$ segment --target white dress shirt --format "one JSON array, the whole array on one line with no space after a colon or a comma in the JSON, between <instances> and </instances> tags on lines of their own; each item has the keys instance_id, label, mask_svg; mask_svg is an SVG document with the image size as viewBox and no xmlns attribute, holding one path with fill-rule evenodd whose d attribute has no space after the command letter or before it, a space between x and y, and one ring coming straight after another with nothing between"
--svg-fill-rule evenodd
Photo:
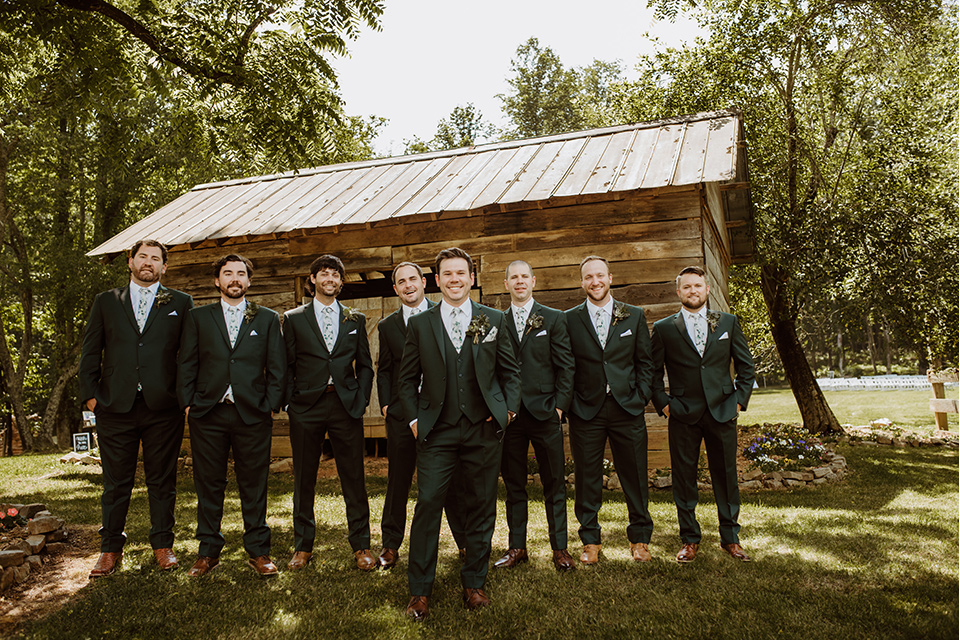
<instances>
[{"instance_id":1,"label":"white dress shirt","mask_svg":"<svg viewBox=\"0 0 960 640\"><path fill-rule=\"evenodd\" d=\"M235 307L229 304L221 298L221 306L224 320L229 332L230 319L229 315L230 313L229 309L234 308L239 309L242 317L247 307L247 302L245 298ZM232 385L228 385L228 387L220 402L225 402L234 403L235 399L232 390ZM242 329L243 320L241 320L241 327Z\"/></svg>"},{"instance_id":2,"label":"white dress shirt","mask_svg":"<svg viewBox=\"0 0 960 640\"><path fill-rule=\"evenodd\" d=\"M609 301L602 307L597 306L592 301L588 300L587 309L589 313L590 319L595 331L597 328L597 311L602 310L604 317L604 325L606 328L608 339L609 337L612 325L612 316L614 304L614 299L611 297Z\"/></svg>"},{"instance_id":3,"label":"white dress shirt","mask_svg":"<svg viewBox=\"0 0 960 640\"><path fill-rule=\"evenodd\" d=\"M455 307L449 304L445 300L440 303L440 311L443 324L448 336L452 340L453 317L452 312ZM466 332L472 319L472 304L469 298L457 308L462 312L460 318L461 325L463 329L466 342Z\"/></svg>"},{"instance_id":4,"label":"white dress shirt","mask_svg":"<svg viewBox=\"0 0 960 640\"><path fill-rule=\"evenodd\" d=\"M151 298L148 302L155 300L160 285L159 280L146 287L142 287L131 280L130 283L129 288L132 305L135 315L140 303L141 289L144 288L149 289L151 293ZM149 305L148 307L147 315L149 316Z\"/></svg>"},{"instance_id":5,"label":"white dress shirt","mask_svg":"<svg viewBox=\"0 0 960 640\"><path fill-rule=\"evenodd\" d=\"M684 320L685 326L692 343L696 346L696 322L695 318L701 318L701 326L704 332L704 339L705 343L708 333L708 329L706 309L706 305L703 305L696 313L692 313L685 308L681 308L681 313Z\"/></svg>"},{"instance_id":6,"label":"white dress shirt","mask_svg":"<svg viewBox=\"0 0 960 640\"><path fill-rule=\"evenodd\" d=\"M529 320L534 302L534 298L531 296L526 303L518 307L515 305L511 304L511 311L513 315L514 323L518 332L518 336L522 338L526 322ZM518 313L521 310L525 310L523 326L519 321L519 317Z\"/></svg>"}]
</instances>

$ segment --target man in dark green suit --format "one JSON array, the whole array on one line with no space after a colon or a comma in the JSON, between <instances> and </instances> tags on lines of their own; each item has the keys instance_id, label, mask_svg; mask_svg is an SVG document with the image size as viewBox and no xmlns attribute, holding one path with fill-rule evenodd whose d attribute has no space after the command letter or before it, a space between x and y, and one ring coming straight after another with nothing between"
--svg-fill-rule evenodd
<instances>
[{"instance_id":1,"label":"man in dark green suit","mask_svg":"<svg viewBox=\"0 0 960 640\"><path fill-rule=\"evenodd\" d=\"M369 402L374 375L364 315L339 303L336 298L343 286L345 271L342 261L334 255L322 255L310 264L309 288L315 296L309 303L285 313L283 332L288 362L287 387L288 410L295 479L293 513L295 552L288 566L294 570L304 568L312 560L316 526L314 510L315 488L324 439L329 436L344 499L348 526L348 541L359 569L368 571L378 566L370 550L369 507L365 485L363 415Z\"/></svg>"},{"instance_id":2,"label":"man in dark green suit","mask_svg":"<svg viewBox=\"0 0 960 640\"><path fill-rule=\"evenodd\" d=\"M533 444L543 489L550 544L556 569L563 571L574 570L575 564L567 550L567 515L563 439L560 417L568 408L572 397L574 363L564 313L537 303L533 298L536 279L529 264L520 259L507 266L504 284L511 297L511 306L507 316L508 332L517 354L521 373L521 406L516 420L507 431L504 439L501 472L506 489L506 514L509 531L509 550L493 565L498 568L510 568L528 560L526 545L528 499L526 490L529 446Z\"/></svg>"},{"instance_id":3,"label":"man in dark green suit","mask_svg":"<svg viewBox=\"0 0 960 640\"><path fill-rule=\"evenodd\" d=\"M441 511L458 466L464 478L462 499L466 516L466 552L461 572L464 605L471 610L490 604L483 590L496 518L496 499L502 435L520 407L519 370L503 313L471 301L468 295L475 279L471 257L458 247L440 251L434 268L443 299L439 305L410 319L401 366L400 395L404 417L410 417L410 427L417 440L418 499L411 527L408 575L411 598L405 613L420 621L428 615L428 600L435 580Z\"/></svg>"},{"instance_id":4,"label":"man in dark green suit","mask_svg":"<svg viewBox=\"0 0 960 640\"><path fill-rule=\"evenodd\" d=\"M597 564L601 548L601 530L598 515L602 502L603 461L606 443L609 439L616 471L625 495L629 517L627 533L634 561L646 562L652 558L648 547L653 526L648 509L647 442L644 409L651 395L652 364L649 333L642 308L614 300L610 292L613 279L607 260L598 256L589 256L581 262L581 285L587 296L585 302L567 311L566 316L575 361L574 392L570 410L570 437L575 466L575 512L580 524L579 534L584 547L580 560L583 564Z\"/></svg>"},{"instance_id":5,"label":"man in dark green suit","mask_svg":"<svg viewBox=\"0 0 960 640\"><path fill-rule=\"evenodd\" d=\"M654 361L653 400L658 411L669 418L668 430L673 482L673 494L677 509L682 547L677 556L678 562L686 563L694 560L701 538L701 530L694 513L698 500L697 471L701 440L705 445L714 494L717 503L721 548L740 561L750 561L740 545L738 517L740 508L737 468L737 416L747 405L755 379L752 356L736 316L706 309L709 291L704 270L698 267L686 267L677 278L677 291L682 307L678 313L658 321L653 327L652 345ZM669 394L665 391L663 380L664 366L669 379ZM731 362L737 378L731 381Z\"/></svg>"},{"instance_id":6,"label":"man in dark green suit","mask_svg":"<svg viewBox=\"0 0 960 640\"><path fill-rule=\"evenodd\" d=\"M96 414L98 439L103 472L101 556L89 576L95 578L111 574L120 563L125 539L124 526L136 473L139 448L142 443L145 480L149 497L151 526L150 542L159 566L166 571L179 565L172 548L176 489L176 464L183 436L183 415L176 398L176 360L182 324L193 302L189 295L160 286L160 279L167 267L167 249L156 240L140 240L131 249L128 264L131 273L129 285L99 294L95 299L85 330L78 376L81 396L86 407Z\"/></svg>"},{"instance_id":7,"label":"man in dark green suit","mask_svg":"<svg viewBox=\"0 0 960 640\"><path fill-rule=\"evenodd\" d=\"M198 504L197 537L200 541L199 557L188 574L197 578L216 568L224 542L221 527L229 455L232 450L244 526L244 547L250 557L249 564L260 576L276 575L277 569L270 559L270 531L266 523L267 481L272 433L272 413L279 410L283 400L286 360L278 313L245 299L253 269L251 263L240 255L231 254L218 259L213 266L214 284L221 293L220 301L191 310L184 327L179 358L178 394L181 405L187 410Z\"/></svg>"},{"instance_id":8,"label":"man in dark green suit","mask_svg":"<svg viewBox=\"0 0 960 640\"><path fill-rule=\"evenodd\" d=\"M419 265L411 262L402 262L395 267L392 274L393 287L401 302L401 307L378 324L379 346L377 373L378 396L387 431L388 479L381 524L383 546L378 559L381 567L386 569L395 566L398 559L398 550L404 536L408 495L416 465L417 443L409 427L410 420L403 415L399 394L400 363L406 338L408 321L411 317L436 306L425 298L426 279ZM449 490L445 506L448 523L459 549L464 550L463 516L457 490ZM454 483L455 488L459 481L459 475Z\"/></svg>"}]
</instances>

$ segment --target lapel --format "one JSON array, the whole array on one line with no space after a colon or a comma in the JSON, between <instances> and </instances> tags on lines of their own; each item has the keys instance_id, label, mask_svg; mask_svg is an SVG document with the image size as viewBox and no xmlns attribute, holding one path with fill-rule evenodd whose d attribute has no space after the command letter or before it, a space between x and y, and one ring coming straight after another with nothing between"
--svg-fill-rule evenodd
<instances>
[{"instance_id":1,"label":"lapel","mask_svg":"<svg viewBox=\"0 0 960 640\"><path fill-rule=\"evenodd\" d=\"M358 330L359 325L355 320L348 323L345 320L345 306L338 301L339 310L338 321L340 323L338 329L333 351L336 352L344 340L344 336L349 334L350 330Z\"/></svg>"},{"instance_id":2,"label":"lapel","mask_svg":"<svg viewBox=\"0 0 960 640\"><path fill-rule=\"evenodd\" d=\"M465 335L465 342L469 341L471 344L475 370L478 360L477 355L481 344L486 335L485 333L484 335L478 337ZM472 313L471 322L480 315L484 315L481 310L479 305L471 299L470 301ZM491 324L491 329L488 329L487 334L492 328L492 322Z\"/></svg>"},{"instance_id":3,"label":"lapel","mask_svg":"<svg viewBox=\"0 0 960 640\"><path fill-rule=\"evenodd\" d=\"M718 341L719 337L722 333L720 325L720 321L724 318L721 315L718 319L716 330L711 330L709 324L710 312L708 309L707 314L707 335L704 350L704 357L713 344L714 344Z\"/></svg>"},{"instance_id":4,"label":"lapel","mask_svg":"<svg viewBox=\"0 0 960 640\"><path fill-rule=\"evenodd\" d=\"M536 315L540 306L535 300L527 317L527 324L529 324L530 320ZM524 326L524 332L519 344L521 348L525 345L530 334L532 330L528 330Z\"/></svg>"},{"instance_id":5,"label":"lapel","mask_svg":"<svg viewBox=\"0 0 960 640\"><path fill-rule=\"evenodd\" d=\"M228 348L232 350L230 345L229 334L227 328L221 301L219 300L210 305L214 323L220 330L220 332Z\"/></svg>"},{"instance_id":6,"label":"lapel","mask_svg":"<svg viewBox=\"0 0 960 640\"><path fill-rule=\"evenodd\" d=\"M512 305L506 313L505 311L506 319L506 325L509 330L512 342L516 350L519 351L523 341L518 336L514 315L512 311Z\"/></svg>"},{"instance_id":7,"label":"lapel","mask_svg":"<svg viewBox=\"0 0 960 640\"><path fill-rule=\"evenodd\" d=\"M699 359L702 357L697 350L695 345L690 337L686 327L682 312L683 311L678 311L673 320L673 323L680 335L682 340L690 347L694 355ZM708 336L708 343L709 341L709 334Z\"/></svg>"},{"instance_id":8,"label":"lapel","mask_svg":"<svg viewBox=\"0 0 960 640\"><path fill-rule=\"evenodd\" d=\"M577 314L580 318L588 334L592 336L593 340L602 351L605 349L604 345L600 343L600 339L590 317L590 311L593 310L593 305L585 300ZM607 344L609 344L610 331L608 331L608 337Z\"/></svg>"},{"instance_id":9,"label":"lapel","mask_svg":"<svg viewBox=\"0 0 960 640\"><path fill-rule=\"evenodd\" d=\"M305 305L304 312L308 326L312 329L319 343L324 351L329 353L316 317L315 304L311 298L311 301Z\"/></svg>"},{"instance_id":10,"label":"lapel","mask_svg":"<svg viewBox=\"0 0 960 640\"><path fill-rule=\"evenodd\" d=\"M241 319L237 339L234 346L234 350L239 349L240 344L245 336L251 333L253 323L255 320L256 316L248 322L245 312ZM248 310L251 302L247 300Z\"/></svg>"},{"instance_id":11,"label":"lapel","mask_svg":"<svg viewBox=\"0 0 960 640\"><path fill-rule=\"evenodd\" d=\"M130 294L129 283L127 286L120 288L119 297L120 302L126 316L132 325L134 330L139 334L139 330L132 304L132 300Z\"/></svg>"},{"instance_id":12,"label":"lapel","mask_svg":"<svg viewBox=\"0 0 960 640\"><path fill-rule=\"evenodd\" d=\"M432 327L437 347L445 365L446 361L445 343L444 345L445 332L440 311L440 304L424 313L430 313L429 322Z\"/></svg>"},{"instance_id":13,"label":"lapel","mask_svg":"<svg viewBox=\"0 0 960 640\"><path fill-rule=\"evenodd\" d=\"M153 303L148 311L148 315L144 326L143 335L147 332L151 326L154 320L160 313L160 306L157 302L156 298L164 289L161 284L158 288L157 293L154 297Z\"/></svg>"}]
</instances>

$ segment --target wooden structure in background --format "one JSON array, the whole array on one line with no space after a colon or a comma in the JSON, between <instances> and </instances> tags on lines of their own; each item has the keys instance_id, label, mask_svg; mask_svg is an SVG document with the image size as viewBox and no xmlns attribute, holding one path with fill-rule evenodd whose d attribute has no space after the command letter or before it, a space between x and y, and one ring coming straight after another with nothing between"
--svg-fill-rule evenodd
<instances>
[{"instance_id":1,"label":"wooden structure in background","mask_svg":"<svg viewBox=\"0 0 960 640\"><path fill-rule=\"evenodd\" d=\"M252 259L255 269L250 298L282 313L302 302L309 263L323 252L340 256L349 274L340 301L365 313L373 355L377 353L376 323L399 306L389 279L395 263L415 261L428 273L428 293L437 291L430 274L438 250L459 245L473 256L477 270L476 298L501 310L510 303L503 286L504 268L519 257L533 264L539 302L564 310L582 301L578 264L585 255L600 254L610 260L615 298L644 307L650 323L678 310L673 279L683 266L704 265L711 279L711 308L728 310L728 266L753 260L753 224L742 121L737 111L722 111L658 121L444 151L323 167L291 173L200 185L89 253L106 257L118 256L140 238L157 238L172 248L164 284L191 293L200 305L217 299L209 267L218 256L234 251ZM648 407L650 467L667 466L666 423ZM368 437L385 436L376 396L364 418ZM276 421L273 455L288 455L290 450L285 419Z\"/></svg>"},{"instance_id":2,"label":"wooden structure in background","mask_svg":"<svg viewBox=\"0 0 960 640\"><path fill-rule=\"evenodd\" d=\"M929 371L928 379L932 386L933 396L929 402L930 410L934 412L937 430L949 430L947 413L960 413L960 404L957 400L945 398L945 383L957 383L960 379L957 370L934 373Z\"/></svg>"}]
</instances>

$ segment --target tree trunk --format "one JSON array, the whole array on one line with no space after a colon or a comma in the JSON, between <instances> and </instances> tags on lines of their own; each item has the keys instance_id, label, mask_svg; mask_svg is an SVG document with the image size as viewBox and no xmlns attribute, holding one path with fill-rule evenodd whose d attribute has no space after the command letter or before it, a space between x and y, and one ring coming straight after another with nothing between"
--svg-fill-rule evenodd
<instances>
[{"instance_id":1,"label":"tree trunk","mask_svg":"<svg viewBox=\"0 0 960 640\"><path fill-rule=\"evenodd\" d=\"M838 372L841 378L844 376L844 360L843 339L843 335L842 330L838 330L837 335L838 367Z\"/></svg>"},{"instance_id":2,"label":"tree trunk","mask_svg":"<svg viewBox=\"0 0 960 640\"><path fill-rule=\"evenodd\" d=\"M53 444L52 437L55 432L58 436L57 446L62 450L69 447L67 443L70 439L68 430L65 439L58 431L58 420L67 385L76 375L79 369L79 342L71 350L67 355L65 361L71 363L60 374L51 391L44 415L41 427L41 433Z\"/></svg>"},{"instance_id":3,"label":"tree trunk","mask_svg":"<svg viewBox=\"0 0 960 640\"><path fill-rule=\"evenodd\" d=\"M874 376L878 374L875 340L872 321L869 314L864 315L864 323L867 330L868 352L869 350L870 360Z\"/></svg>"},{"instance_id":4,"label":"tree trunk","mask_svg":"<svg viewBox=\"0 0 960 640\"><path fill-rule=\"evenodd\" d=\"M770 264L761 266L761 286L771 323L771 331L783 366L800 411L804 427L812 433L822 433L840 432L841 428L816 381L798 337L795 316L790 312L791 307L788 301L788 278L782 269Z\"/></svg>"},{"instance_id":5,"label":"tree trunk","mask_svg":"<svg viewBox=\"0 0 960 640\"><path fill-rule=\"evenodd\" d=\"M884 317L883 326L883 333L885 353L886 363L886 374L892 374L892 356L890 344L890 338L888 326L885 318Z\"/></svg>"}]
</instances>

